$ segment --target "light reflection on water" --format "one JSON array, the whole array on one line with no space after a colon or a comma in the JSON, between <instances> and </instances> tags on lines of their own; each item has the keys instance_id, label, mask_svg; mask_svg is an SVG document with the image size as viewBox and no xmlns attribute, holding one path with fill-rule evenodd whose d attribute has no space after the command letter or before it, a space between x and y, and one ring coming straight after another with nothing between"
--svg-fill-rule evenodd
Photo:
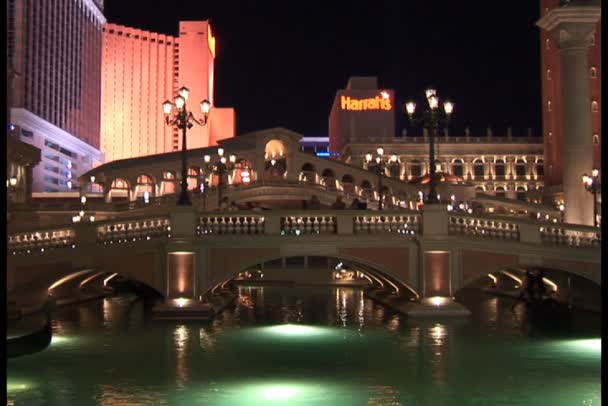
<instances>
[{"instance_id":1,"label":"light reflection on water","mask_svg":"<svg viewBox=\"0 0 608 406\"><path fill-rule=\"evenodd\" d=\"M360 290L345 288L264 288L240 288L238 305L210 323L151 322L144 304L123 298L113 298L57 311L54 329L60 338L45 352L8 361L7 399L17 405L74 404L123 405L221 405L263 404L340 405L516 404L524 406L541 404L598 406L600 402L600 341L589 337L599 337L599 315L566 326L558 335L540 332L529 325L523 308L511 309L512 301L481 296L465 301L473 311L471 319L409 320L364 297Z\"/></svg>"}]
</instances>

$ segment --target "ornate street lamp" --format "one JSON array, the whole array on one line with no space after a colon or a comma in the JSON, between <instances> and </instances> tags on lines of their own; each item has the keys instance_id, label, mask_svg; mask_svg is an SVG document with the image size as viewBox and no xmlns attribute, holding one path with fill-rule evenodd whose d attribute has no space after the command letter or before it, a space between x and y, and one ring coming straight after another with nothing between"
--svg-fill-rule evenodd
<instances>
[{"instance_id":1,"label":"ornate street lamp","mask_svg":"<svg viewBox=\"0 0 608 406\"><path fill-rule=\"evenodd\" d=\"M204 155L204 168L206 173L218 174L218 209L220 205L222 197L223 177L225 173L234 169L236 161L236 156L232 154L229 155L228 160L224 155L224 148L217 148L217 157L215 161L211 163L211 155Z\"/></svg>"},{"instance_id":2,"label":"ornate street lamp","mask_svg":"<svg viewBox=\"0 0 608 406\"><path fill-rule=\"evenodd\" d=\"M434 143L434 139L439 128L443 128L448 126L454 106L452 102L446 100L443 104L443 114L439 109L439 99L434 88L430 88L425 91L426 98L430 109L423 111L420 117L414 117L416 105L413 101L407 102L405 106L409 119L412 124L429 130L429 158L430 180L430 188L426 203L432 204L438 202L436 188Z\"/></svg>"},{"instance_id":3,"label":"ornate street lamp","mask_svg":"<svg viewBox=\"0 0 608 406\"><path fill-rule=\"evenodd\" d=\"M175 104L168 100L163 103L163 109L165 116L165 121L167 126L174 126L182 130L182 167L181 190L180 196L178 201L178 205L191 205L187 185L187 153L186 134L187 130L194 126L193 122L199 125L203 126L207 124L208 117L211 106L209 100L203 100L200 104L201 111L203 115L202 120L197 120L194 116L192 112L187 110L186 103L189 93L189 89L183 87L178 90L178 95L175 99ZM174 106L177 110L171 118Z\"/></svg>"},{"instance_id":4,"label":"ornate street lamp","mask_svg":"<svg viewBox=\"0 0 608 406\"><path fill-rule=\"evenodd\" d=\"M598 226L597 215L597 195L598 189L599 191L601 187L600 178L600 174L598 169L593 169L590 177L585 173L582 177L582 179L585 189L593 194L593 212L594 226L596 227Z\"/></svg>"},{"instance_id":5,"label":"ornate street lamp","mask_svg":"<svg viewBox=\"0 0 608 406\"><path fill-rule=\"evenodd\" d=\"M389 157L384 155L384 149L380 146L376 151L378 155L374 157L371 153L366 153L365 159L369 169L378 175L378 186L379 200L378 209L381 210L383 209L383 189L382 180L387 168L392 168L399 165L397 161L398 160L397 155L394 154Z\"/></svg>"}]
</instances>

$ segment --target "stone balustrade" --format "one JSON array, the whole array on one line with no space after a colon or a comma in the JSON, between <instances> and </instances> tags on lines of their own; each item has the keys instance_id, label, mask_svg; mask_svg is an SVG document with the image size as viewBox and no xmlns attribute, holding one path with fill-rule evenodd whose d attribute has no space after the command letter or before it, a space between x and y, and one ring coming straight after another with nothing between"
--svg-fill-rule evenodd
<instances>
[{"instance_id":1,"label":"stone balustrade","mask_svg":"<svg viewBox=\"0 0 608 406\"><path fill-rule=\"evenodd\" d=\"M480 236L484 238L497 239L520 241L520 236L519 224L512 220L490 218L460 214L453 214L449 216L448 229L448 235Z\"/></svg>"},{"instance_id":2,"label":"stone balustrade","mask_svg":"<svg viewBox=\"0 0 608 406\"><path fill-rule=\"evenodd\" d=\"M241 235L246 234L264 234L265 217L262 215L240 214L238 215L222 215L204 216L200 217L196 232L197 235L220 234L237 234Z\"/></svg>"},{"instance_id":3,"label":"stone balustrade","mask_svg":"<svg viewBox=\"0 0 608 406\"><path fill-rule=\"evenodd\" d=\"M420 214L402 215L389 214L387 215L360 215L354 217L354 233L395 233L407 235L413 235L419 232L420 218L421 218Z\"/></svg>"},{"instance_id":4,"label":"stone balustrade","mask_svg":"<svg viewBox=\"0 0 608 406\"><path fill-rule=\"evenodd\" d=\"M170 237L171 228L169 218L147 218L145 219L137 219L125 221L116 221L108 222L98 225L97 230L97 243L109 244L141 240L148 240L156 238Z\"/></svg>"},{"instance_id":5,"label":"stone balustrade","mask_svg":"<svg viewBox=\"0 0 608 406\"><path fill-rule=\"evenodd\" d=\"M75 230L72 228L59 228L57 229L13 234L8 236L8 252L13 255L25 253L42 252L49 250L60 248L67 248L75 246Z\"/></svg>"},{"instance_id":6,"label":"stone balustrade","mask_svg":"<svg viewBox=\"0 0 608 406\"><path fill-rule=\"evenodd\" d=\"M553 224L540 227L541 238L542 244L553 245L563 245L571 247L599 247L601 243L601 229L595 227L564 224L557 225Z\"/></svg>"},{"instance_id":7,"label":"stone balustrade","mask_svg":"<svg viewBox=\"0 0 608 406\"><path fill-rule=\"evenodd\" d=\"M335 215L293 215L289 216L282 216L280 221L281 227L281 235L303 235L326 234L336 234L338 229L337 224L337 219Z\"/></svg>"}]
</instances>

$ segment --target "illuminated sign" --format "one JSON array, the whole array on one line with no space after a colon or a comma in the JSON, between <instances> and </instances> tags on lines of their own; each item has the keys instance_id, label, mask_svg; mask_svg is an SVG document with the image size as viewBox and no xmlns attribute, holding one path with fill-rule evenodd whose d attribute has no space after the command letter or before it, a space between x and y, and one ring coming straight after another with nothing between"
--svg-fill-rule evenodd
<instances>
[{"instance_id":1,"label":"illuminated sign","mask_svg":"<svg viewBox=\"0 0 608 406\"><path fill-rule=\"evenodd\" d=\"M359 99L354 99L349 96L341 96L341 109L344 110L354 111L373 110L383 110L387 111L392 109L392 105L391 101L390 96L388 92L382 91L379 96L373 98Z\"/></svg>"},{"instance_id":2,"label":"illuminated sign","mask_svg":"<svg viewBox=\"0 0 608 406\"><path fill-rule=\"evenodd\" d=\"M317 157L324 157L339 156L339 153L337 152L331 152L333 153L327 152L317 152L315 153Z\"/></svg>"}]
</instances>

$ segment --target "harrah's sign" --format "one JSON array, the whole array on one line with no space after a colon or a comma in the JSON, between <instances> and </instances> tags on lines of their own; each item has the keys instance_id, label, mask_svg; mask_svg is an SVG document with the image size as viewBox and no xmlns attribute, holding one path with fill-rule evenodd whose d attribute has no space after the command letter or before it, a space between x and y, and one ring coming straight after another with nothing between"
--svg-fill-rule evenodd
<instances>
[{"instance_id":1,"label":"harrah's sign","mask_svg":"<svg viewBox=\"0 0 608 406\"><path fill-rule=\"evenodd\" d=\"M383 110L387 111L392 109L392 105L391 101L390 96L387 92L381 92L380 95L373 98L359 99L354 99L348 96L341 96L340 101L342 111L343 110L353 111L376 110Z\"/></svg>"}]
</instances>

